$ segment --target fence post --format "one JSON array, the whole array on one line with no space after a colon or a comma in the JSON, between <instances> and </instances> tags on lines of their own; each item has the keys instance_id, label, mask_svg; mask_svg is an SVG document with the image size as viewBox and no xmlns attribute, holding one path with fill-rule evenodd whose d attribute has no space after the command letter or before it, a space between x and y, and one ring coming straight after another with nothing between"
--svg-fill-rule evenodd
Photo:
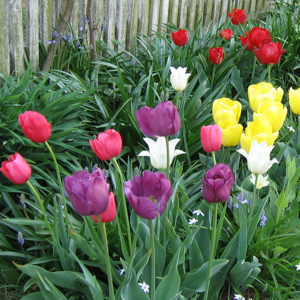
<instances>
[{"instance_id":1,"label":"fence post","mask_svg":"<svg viewBox=\"0 0 300 300\"><path fill-rule=\"evenodd\" d=\"M0 63L0 73L7 75L11 74L10 73L10 69L9 40L9 29L7 17L8 13L8 1L6 0L0 0L1 9L0 12L0 26L2 33L1 35L0 33L0 58L1 56Z\"/></svg>"}]
</instances>

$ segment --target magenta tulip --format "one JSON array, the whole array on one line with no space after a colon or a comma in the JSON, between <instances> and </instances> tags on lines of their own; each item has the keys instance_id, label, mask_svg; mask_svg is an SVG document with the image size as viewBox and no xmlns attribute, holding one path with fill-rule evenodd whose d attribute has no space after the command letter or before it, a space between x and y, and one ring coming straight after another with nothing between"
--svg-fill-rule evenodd
<instances>
[{"instance_id":1,"label":"magenta tulip","mask_svg":"<svg viewBox=\"0 0 300 300\"><path fill-rule=\"evenodd\" d=\"M170 136L176 134L180 127L181 122L180 121L180 117L176 106L170 101L166 102L159 102L155 108L151 108L147 106L143 107L136 111L136 117L139 127L144 134L150 137L166 136Z\"/></svg>"},{"instance_id":2,"label":"magenta tulip","mask_svg":"<svg viewBox=\"0 0 300 300\"><path fill-rule=\"evenodd\" d=\"M232 186L234 183L234 176L232 171L229 166L223 163L218 163L205 173L203 181L203 198L209 203L222 203L226 202L229 198L231 191Z\"/></svg>"},{"instance_id":3,"label":"magenta tulip","mask_svg":"<svg viewBox=\"0 0 300 300\"><path fill-rule=\"evenodd\" d=\"M24 113L19 115L18 120L21 127L25 135L32 141L36 143L43 143L47 141L50 137L51 133L51 125L43 115L38 112L34 111L27 111Z\"/></svg>"},{"instance_id":4,"label":"magenta tulip","mask_svg":"<svg viewBox=\"0 0 300 300\"><path fill-rule=\"evenodd\" d=\"M208 126L202 126L201 129L200 136L203 149L208 153L213 152L219 151L222 145L222 131L219 125L210 125Z\"/></svg>"},{"instance_id":5,"label":"magenta tulip","mask_svg":"<svg viewBox=\"0 0 300 300\"><path fill-rule=\"evenodd\" d=\"M15 155L10 155L9 157L9 161L3 161L0 169L3 174L11 181L16 184L23 184L29 180L32 171L31 168L24 158L18 153L13 154Z\"/></svg>"},{"instance_id":6,"label":"magenta tulip","mask_svg":"<svg viewBox=\"0 0 300 300\"><path fill-rule=\"evenodd\" d=\"M143 218L150 219L154 219L158 215L162 215L166 207L167 203L169 199L172 194L172 189L171 184L167 177L163 173L157 172L145 171L142 173L142 177L135 175L133 179L124 183L124 190L127 198L136 213Z\"/></svg>"},{"instance_id":7,"label":"magenta tulip","mask_svg":"<svg viewBox=\"0 0 300 300\"><path fill-rule=\"evenodd\" d=\"M98 215L103 213L107 209L109 202L109 185L106 181L105 175L101 169L97 168L91 173L84 171L78 171L72 175L65 178L65 189L68 195L75 210L80 214L84 216Z\"/></svg>"},{"instance_id":8,"label":"magenta tulip","mask_svg":"<svg viewBox=\"0 0 300 300\"><path fill-rule=\"evenodd\" d=\"M95 153L99 159L104 160L108 160L119 155L121 151L122 147L122 138L119 132L116 131L112 129L110 129L105 132L100 132L96 140L90 140L90 145Z\"/></svg>"}]
</instances>

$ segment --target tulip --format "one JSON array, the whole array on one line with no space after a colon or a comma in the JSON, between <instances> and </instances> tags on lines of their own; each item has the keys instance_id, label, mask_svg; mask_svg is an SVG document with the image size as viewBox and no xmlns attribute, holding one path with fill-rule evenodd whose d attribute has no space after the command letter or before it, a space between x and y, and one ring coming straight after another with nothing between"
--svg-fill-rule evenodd
<instances>
[{"instance_id":1,"label":"tulip","mask_svg":"<svg viewBox=\"0 0 300 300\"><path fill-rule=\"evenodd\" d=\"M101 214L99 216L102 222L108 223L113 221L115 217L116 213L116 209L115 198L113 192L110 192L109 195L109 202L106 210ZM98 222L98 220L96 215L93 215L92 217L95 222Z\"/></svg>"},{"instance_id":2,"label":"tulip","mask_svg":"<svg viewBox=\"0 0 300 300\"><path fill-rule=\"evenodd\" d=\"M229 29L225 29L221 31L221 36L224 38L222 39L228 40L232 38L233 34L233 30Z\"/></svg>"},{"instance_id":3,"label":"tulip","mask_svg":"<svg viewBox=\"0 0 300 300\"><path fill-rule=\"evenodd\" d=\"M256 189L260 190L260 189L269 185L269 181L266 179L268 179L268 175L264 176L260 174L257 175L258 176L257 180ZM255 173L254 175L252 172L250 180L253 185L255 185L256 177Z\"/></svg>"},{"instance_id":4,"label":"tulip","mask_svg":"<svg viewBox=\"0 0 300 300\"><path fill-rule=\"evenodd\" d=\"M234 119L225 118L218 121L220 122L216 123L220 126L222 133L222 145L227 147L231 146L235 146L240 142L240 138L243 131L243 127L242 125L237 123L235 119Z\"/></svg>"},{"instance_id":5,"label":"tulip","mask_svg":"<svg viewBox=\"0 0 300 300\"><path fill-rule=\"evenodd\" d=\"M201 129L200 136L203 149L208 153L213 152L219 151L222 145L222 132L219 126L219 125L214 124L216 125L202 126Z\"/></svg>"},{"instance_id":6,"label":"tulip","mask_svg":"<svg viewBox=\"0 0 300 300\"><path fill-rule=\"evenodd\" d=\"M174 67L170 67L172 73L170 77L171 84L175 91L182 91L186 88L188 79L191 74L190 73L186 73L186 69L188 68L184 68L180 67L176 69Z\"/></svg>"},{"instance_id":7,"label":"tulip","mask_svg":"<svg viewBox=\"0 0 300 300\"><path fill-rule=\"evenodd\" d=\"M289 104L291 109L293 113L300 115L300 88L299 88L296 90L295 90L292 88L290 88L289 91Z\"/></svg>"},{"instance_id":8,"label":"tulip","mask_svg":"<svg viewBox=\"0 0 300 300\"><path fill-rule=\"evenodd\" d=\"M259 105L266 100L274 102L281 102L282 100L283 95L284 91L280 87L276 89L273 87L271 83L261 82L255 85L250 85L248 88L248 92L249 102L251 107L254 112L257 112Z\"/></svg>"},{"instance_id":9,"label":"tulip","mask_svg":"<svg viewBox=\"0 0 300 300\"><path fill-rule=\"evenodd\" d=\"M2 162L0 170L9 180L16 184L23 184L29 180L32 171L31 168L26 161L19 153L15 153L15 154L9 156L9 160L7 161Z\"/></svg>"},{"instance_id":10,"label":"tulip","mask_svg":"<svg viewBox=\"0 0 300 300\"><path fill-rule=\"evenodd\" d=\"M253 48L259 48L260 46L261 45L272 42L272 38L270 37L270 33L267 29L259 27L255 27L251 29L249 33L249 41Z\"/></svg>"},{"instance_id":11,"label":"tulip","mask_svg":"<svg viewBox=\"0 0 300 300\"><path fill-rule=\"evenodd\" d=\"M180 46L185 46L187 43L189 38L188 35L187 31L183 29L179 29L177 32L172 32L172 38L175 45Z\"/></svg>"},{"instance_id":12,"label":"tulip","mask_svg":"<svg viewBox=\"0 0 300 300\"><path fill-rule=\"evenodd\" d=\"M255 140L261 143L262 141L266 141L268 146L269 146L273 145L278 136L278 131L273 133L272 130L272 126L269 122L261 121L253 121L248 123L248 125L245 130L245 133L242 133L240 141L241 145L241 149L242 148L247 152L249 152L251 147L251 143Z\"/></svg>"},{"instance_id":13,"label":"tulip","mask_svg":"<svg viewBox=\"0 0 300 300\"><path fill-rule=\"evenodd\" d=\"M247 45L246 48L246 50L250 51L254 50L254 48L251 44L249 40L249 35L247 31L246 32L246 37L240 36L240 38L242 45L243 46Z\"/></svg>"},{"instance_id":14,"label":"tulip","mask_svg":"<svg viewBox=\"0 0 300 300\"><path fill-rule=\"evenodd\" d=\"M103 213L107 209L109 202L109 185L106 181L104 173L101 169L97 168L91 173L84 171L78 171L72 175L65 178L65 189L69 197L74 208L80 215L87 216L98 215Z\"/></svg>"},{"instance_id":15,"label":"tulip","mask_svg":"<svg viewBox=\"0 0 300 300\"><path fill-rule=\"evenodd\" d=\"M209 59L212 64L221 64L223 61L225 56L224 49L222 47L216 48L209 48Z\"/></svg>"},{"instance_id":16,"label":"tulip","mask_svg":"<svg viewBox=\"0 0 300 300\"><path fill-rule=\"evenodd\" d=\"M254 50L255 55L259 61L261 63L265 65L273 65L279 63L282 54L286 52L286 50L282 50L282 46L281 43L277 42L273 43L274 42L271 42L260 46L260 48Z\"/></svg>"},{"instance_id":17,"label":"tulip","mask_svg":"<svg viewBox=\"0 0 300 300\"><path fill-rule=\"evenodd\" d=\"M105 132L100 132L96 140L90 140L90 145L93 150L99 159L104 160L110 160L110 159L119 155L121 151L122 147L122 138L120 134L116 131L112 129L110 129Z\"/></svg>"},{"instance_id":18,"label":"tulip","mask_svg":"<svg viewBox=\"0 0 300 300\"><path fill-rule=\"evenodd\" d=\"M136 117L139 127L144 134L150 137L167 136L175 135L178 131L181 123L179 114L176 106L170 101L166 102L159 102L155 108L151 108L147 106L143 107L135 112Z\"/></svg>"},{"instance_id":19,"label":"tulip","mask_svg":"<svg viewBox=\"0 0 300 300\"><path fill-rule=\"evenodd\" d=\"M253 114L253 120L256 121L265 121L269 122L272 126L272 132L275 132L280 130L286 118L287 114L287 109L283 104L278 102L265 101L261 103L260 104L257 111L258 112Z\"/></svg>"},{"instance_id":20,"label":"tulip","mask_svg":"<svg viewBox=\"0 0 300 300\"><path fill-rule=\"evenodd\" d=\"M150 159L152 166L158 169L166 169L167 167L167 159L166 138L164 137L158 137L156 142L149 138L144 138L145 142L147 143L149 147L149 151L143 151L137 156L146 156L150 157ZM179 139L174 139L170 141L169 142L169 165L171 165L173 158L177 156L178 155L186 153L180 150L175 150L175 148L176 144L181 140Z\"/></svg>"},{"instance_id":21,"label":"tulip","mask_svg":"<svg viewBox=\"0 0 300 300\"><path fill-rule=\"evenodd\" d=\"M229 166L223 163L218 163L205 173L203 180L203 192L202 190L203 198L209 203L225 203L229 198L231 191L231 189L234 183L234 176L232 171Z\"/></svg>"},{"instance_id":22,"label":"tulip","mask_svg":"<svg viewBox=\"0 0 300 300\"><path fill-rule=\"evenodd\" d=\"M27 111L24 113L19 115L18 120L21 127L25 135L32 141L36 143L43 143L47 141L50 137L51 133L51 125L43 115L38 112L34 111Z\"/></svg>"},{"instance_id":23,"label":"tulip","mask_svg":"<svg viewBox=\"0 0 300 300\"><path fill-rule=\"evenodd\" d=\"M129 202L133 208L136 214L137 214L143 218L150 219L154 219L158 215L162 215L166 207L167 203L169 199L172 194L172 190L171 183L168 179L163 173L157 172L143 171L141 178L137 175L134 176L133 180L127 181L124 184L124 191Z\"/></svg>"},{"instance_id":24,"label":"tulip","mask_svg":"<svg viewBox=\"0 0 300 300\"><path fill-rule=\"evenodd\" d=\"M212 110L214 122L217 123L222 119L226 118L230 118L235 119L238 123L241 114L242 106L240 102L238 101L234 101L228 98L221 98L214 101L213 104Z\"/></svg>"},{"instance_id":25,"label":"tulip","mask_svg":"<svg viewBox=\"0 0 300 300\"><path fill-rule=\"evenodd\" d=\"M233 11L232 13L228 12L228 16L231 18L231 22L235 25L242 24L244 24L247 18L247 15L246 15L244 10L240 9L233 9Z\"/></svg>"},{"instance_id":26,"label":"tulip","mask_svg":"<svg viewBox=\"0 0 300 300\"><path fill-rule=\"evenodd\" d=\"M253 173L259 174L263 174L267 172L271 167L274 163L278 163L277 159L273 158L274 159L270 160L270 154L274 146L269 146L267 145L267 141L264 141L260 143L259 144L257 140L253 140L251 144L251 147L249 152L248 153L243 149L236 150L247 159L248 169Z\"/></svg>"}]
</instances>

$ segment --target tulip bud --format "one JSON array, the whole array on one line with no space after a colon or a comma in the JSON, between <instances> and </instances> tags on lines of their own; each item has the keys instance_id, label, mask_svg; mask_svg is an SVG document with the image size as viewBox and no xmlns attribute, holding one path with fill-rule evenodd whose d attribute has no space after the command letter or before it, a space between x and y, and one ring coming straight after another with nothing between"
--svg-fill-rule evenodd
<instances>
[{"instance_id":1,"label":"tulip bud","mask_svg":"<svg viewBox=\"0 0 300 300\"><path fill-rule=\"evenodd\" d=\"M228 40L232 38L233 34L233 30L229 29L225 29L221 31L221 36L224 38L222 39Z\"/></svg>"},{"instance_id":2,"label":"tulip bud","mask_svg":"<svg viewBox=\"0 0 300 300\"><path fill-rule=\"evenodd\" d=\"M180 46L185 46L187 43L189 38L188 35L187 31L183 29L181 29L176 32L172 32L172 38L175 45Z\"/></svg>"},{"instance_id":3,"label":"tulip bud","mask_svg":"<svg viewBox=\"0 0 300 300\"><path fill-rule=\"evenodd\" d=\"M70 200L75 210L80 214L84 216L98 215L102 213L107 209L109 201L109 185L106 181L105 177L101 169L97 169L92 173L82 171L78 171L72 175L65 178L65 189Z\"/></svg>"},{"instance_id":4,"label":"tulip bud","mask_svg":"<svg viewBox=\"0 0 300 300\"><path fill-rule=\"evenodd\" d=\"M260 48L254 50L255 55L259 61L261 63L265 65L273 65L279 63L282 53L283 55L286 51L287 50L282 50L282 46L281 43L277 42L274 43L272 42L262 45L260 45Z\"/></svg>"},{"instance_id":5,"label":"tulip bud","mask_svg":"<svg viewBox=\"0 0 300 300\"><path fill-rule=\"evenodd\" d=\"M26 161L19 153L15 153L14 155L10 155L9 157L9 161L2 162L1 168L0 169L3 174L11 181L16 184L23 184L28 181L31 175L31 168Z\"/></svg>"},{"instance_id":6,"label":"tulip bud","mask_svg":"<svg viewBox=\"0 0 300 300\"><path fill-rule=\"evenodd\" d=\"M205 173L203 180L203 192L202 192L204 200L205 200L209 203L225 203L228 199L230 195L232 187L234 183L234 176L232 171L229 166L223 163L218 163Z\"/></svg>"},{"instance_id":7,"label":"tulip bud","mask_svg":"<svg viewBox=\"0 0 300 300\"><path fill-rule=\"evenodd\" d=\"M233 9L233 11L232 13L228 12L228 16L231 18L231 22L235 25L242 24L244 24L247 18L247 15L246 15L244 10L240 9Z\"/></svg>"},{"instance_id":8,"label":"tulip bud","mask_svg":"<svg viewBox=\"0 0 300 300\"><path fill-rule=\"evenodd\" d=\"M104 160L108 160L119 155L121 151L122 147L122 138L119 132L116 131L112 129L110 129L105 132L100 132L96 140L90 140L90 145L95 153L99 159Z\"/></svg>"},{"instance_id":9,"label":"tulip bud","mask_svg":"<svg viewBox=\"0 0 300 300\"><path fill-rule=\"evenodd\" d=\"M295 90L292 88L290 88L289 91L289 104L291 109L293 113L300 115L300 88L299 88L296 90Z\"/></svg>"},{"instance_id":10,"label":"tulip bud","mask_svg":"<svg viewBox=\"0 0 300 300\"><path fill-rule=\"evenodd\" d=\"M50 137L51 133L51 125L43 115L38 112L34 111L27 111L24 113L19 115L18 120L21 127L25 135L32 141L36 143L43 143L47 141Z\"/></svg>"},{"instance_id":11,"label":"tulip bud","mask_svg":"<svg viewBox=\"0 0 300 300\"><path fill-rule=\"evenodd\" d=\"M184 68L180 67L176 69L174 67L170 67L171 71L172 75L171 73L170 79L172 86L176 91L183 91L186 87L188 79L191 74L189 73L186 74L186 69L188 68Z\"/></svg>"},{"instance_id":12,"label":"tulip bud","mask_svg":"<svg viewBox=\"0 0 300 300\"><path fill-rule=\"evenodd\" d=\"M253 48L259 48L261 44L262 45L272 42L272 38L270 37L270 33L267 29L259 27L255 27L251 29L249 33L249 41Z\"/></svg>"},{"instance_id":13,"label":"tulip bud","mask_svg":"<svg viewBox=\"0 0 300 300\"><path fill-rule=\"evenodd\" d=\"M209 48L209 59L212 64L221 64L223 61L225 56L224 49L221 47L217 48Z\"/></svg>"},{"instance_id":14,"label":"tulip bud","mask_svg":"<svg viewBox=\"0 0 300 300\"><path fill-rule=\"evenodd\" d=\"M106 210L101 214L99 216L102 222L108 223L113 221L115 217L116 213L116 207L114 193L112 192L110 192L109 197L109 202ZM96 215L93 215L92 217L95 222L98 222Z\"/></svg>"},{"instance_id":15,"label":"tulip bud","mask_svg":"<svg viewBox=\"0 0 300 300\"><path fill-rule=\"evenodd\" d=\"M200 135L201 141L203 148L207 153L219 151L222 145L222 132L219 126L220 125L210 125L208 126L202 126Z\"/></svg>"}]
</instances>

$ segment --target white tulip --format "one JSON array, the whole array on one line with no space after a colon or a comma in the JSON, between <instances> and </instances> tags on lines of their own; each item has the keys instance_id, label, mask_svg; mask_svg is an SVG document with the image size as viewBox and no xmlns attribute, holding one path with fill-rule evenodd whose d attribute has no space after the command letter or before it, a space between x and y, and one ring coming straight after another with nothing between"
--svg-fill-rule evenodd
<instances>
[{"instance_id":1,"label":"white tulip","mask_svg":"<svg viewBox=\"0 0 300 300\"><path fill-rule=\"evenodd\" d=\"M146 156L150 157L151 164L156 168L159 169L166 169L167 167L167 157L166 142L166 138L164 137L158 137L156 142L153 140L149 138L144 138L145 142L147 143L149 147L149 151L143 151L137 156ZM170 141L169 142L169 164L170 166L172 162L174 157L181 154L182 154L186 153L180 150L175 150L175 148L176 144L181 140L179 139L174 139Z\"/></svg>"},{"instance_id":2,"label":"white tulip","mask_svg":"<svg viewBox=\"0 0 300 300\"><path fill-rule=\"evenodd\" d=\"M252 140L251 147L249 153L248 153L243 149L242 149L237 150L240 154L247 158L248 168L252 173L260 174L264 174L265 173L270 169L273 164L274 163L278 163L277 159L275 158L274 157L271 161L270 158L270 153L274 147L275 146L267 146L267 142L265 141L264 141L259 144L256 140Z\"/></svg>"},{"instance_id":3,"label":"white tulip","mask_svg":"<svg viewBox=\"0 0 300 300\"><path fill-rule=\"evenodd\" d=\"M174 67L170 67L171 73L170 80L173 88L177 91L182 91L186 88L188 79L191 74L190 73L186 73L186 69L188 68L184 68L180 67L176 69Z\"/></svg>"},{"instance_id":4,"label":"white tulip","mask_svg":"<svg viewBox=\"0 0 300 300\"><path fill-rule=\"evenodd\" d=\"M261 174L257 174L259 175L252 174L250 180L253 184L254 185L255 185L256 177L257 176L258 176L257 180L256 187L258 190L269 185L269 181L266 179L268 179L268 175L264 176Z\"/></svg>"}]
</instances>

